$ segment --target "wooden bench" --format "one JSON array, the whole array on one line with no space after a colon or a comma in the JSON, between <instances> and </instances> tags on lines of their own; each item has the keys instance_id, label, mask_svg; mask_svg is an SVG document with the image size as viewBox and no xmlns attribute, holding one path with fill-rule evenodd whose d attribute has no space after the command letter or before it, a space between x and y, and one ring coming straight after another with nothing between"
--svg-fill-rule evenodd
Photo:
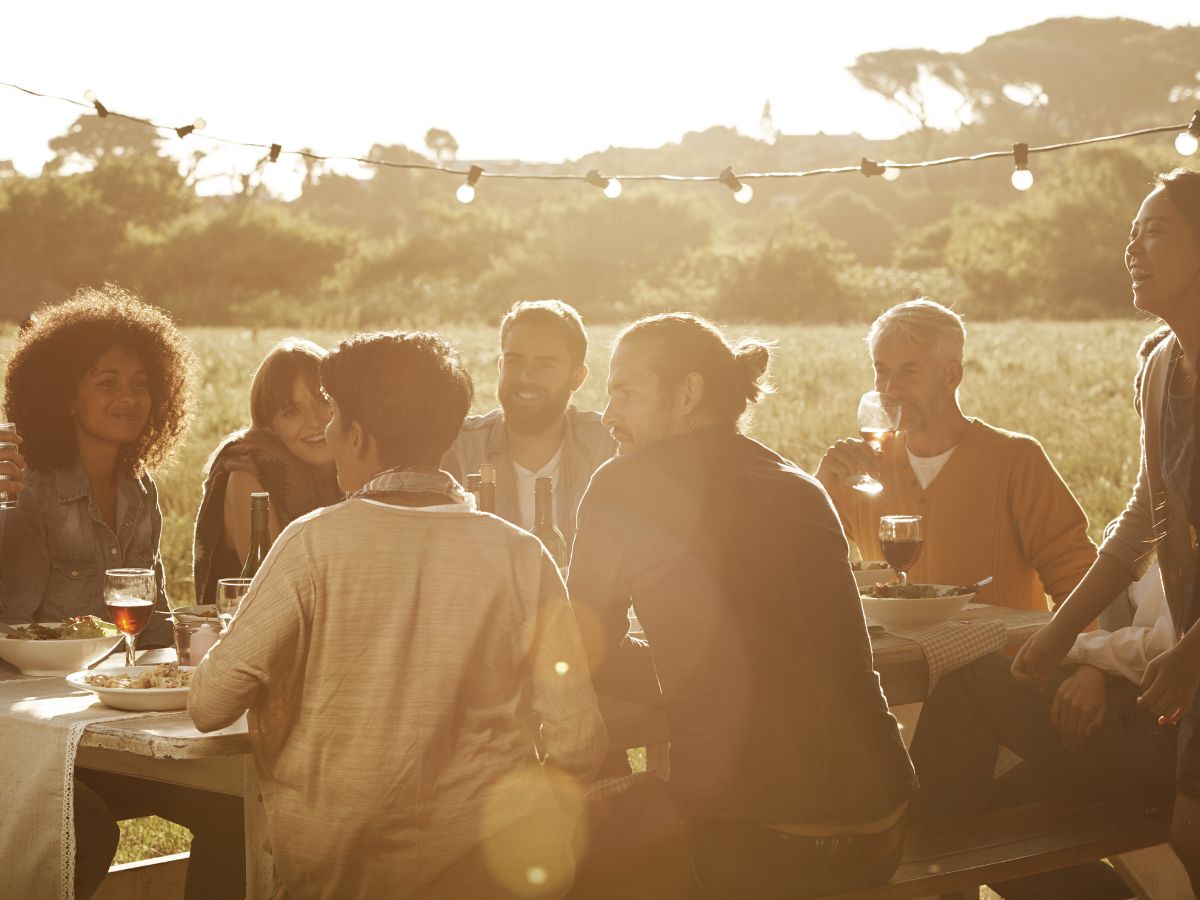
<instances>
[{"instance_id":1,"label":"wooden bench","mask_svg":"<svg viewBox=\"0 0 1200 900\"><path fill-rule=\"evenodd\" d=\"M910 832L901 864L889 883L876 888L833 895L828 900L900 900L930 896L978 898L978 887L1037 874L1164 843L1169 833L1170 808L1147 808L1143 805L1100 801L1086 804L1045 801L998 811L981 817L975 825L950 833L932 834L916 830Z\"/></svg>"}]
</instances>

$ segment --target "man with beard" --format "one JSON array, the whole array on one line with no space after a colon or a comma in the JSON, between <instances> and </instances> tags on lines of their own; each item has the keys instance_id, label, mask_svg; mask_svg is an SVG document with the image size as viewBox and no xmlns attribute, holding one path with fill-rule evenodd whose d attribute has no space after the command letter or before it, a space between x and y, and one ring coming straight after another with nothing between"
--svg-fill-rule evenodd
<instances>
[{"instance_id":1,"label":"man with beard","mask_svg":"<svg viewBox=\"0 0 1200 900\"><path fill-rule=\"evenodd\" d=\"M859 439L842 439L825 453L816 474L834 501L848 538L857 544L864 560L883 559L878 530L881 515L920 515L923 519L923 547L909 577L917 583L971 584L990 575L996 580L979 594L976 600L1013 608L1045 610L1047 591L1057 605L1078 583L1097 557L1082 509L1036 440L962 415L956 394L963 377L964 326L960 315L924 297L889 308L873 323L866 339L875 371L875 388L900 410L899 433L878 452ZM849 487L848 477L868 473L882 483L883 492L871 495Z\"/></svg>"},{"instance_id":2,"label":"man with beard","mask_svg":"<svg viewBox=\"0 0 1200 900\"><path fill-rule=\"evenodd\" d=\"M827 495L812 477L739 430L747 405L765 393L769 346L751 339L732 347L716 326L690 313L647 316L620 332L611 360L604 420L619 444L620 455L597 469L582 503L568 584L612 746L640 746L669 728L670 770L667 791L681 814L675 819L657 802L653 780L596 785L575 889L642 889L638 896L683 896L694 876L708 898L775 898L823 895L885 882L899 861L914 774L872 668L871 648L849 563L847 543ZM633 604L647 642L627 636L626 609Z\"/></svg>"},{"instance_id":3,"label":"man with beard","mask_svg":"<svg viewBox=\"0 0 1200 900\"><path fill-rule=\"evenodd\" d=\"M496 514L529 531L534 523L534 490L537 477L552 477L556 523L570 546L574 536L577 507L595 469L613 454L615 447L597 412L578 411L569 401L587 377L586 355L589 341L581 318L574 308L560 300L517 301L501 320L498 395L500 408L480 416L468 416L460 434L442 461L442 467L462 483L469 473L479 472L482 463L492 463L496 473Z\"/></svg>"}]
</instances>

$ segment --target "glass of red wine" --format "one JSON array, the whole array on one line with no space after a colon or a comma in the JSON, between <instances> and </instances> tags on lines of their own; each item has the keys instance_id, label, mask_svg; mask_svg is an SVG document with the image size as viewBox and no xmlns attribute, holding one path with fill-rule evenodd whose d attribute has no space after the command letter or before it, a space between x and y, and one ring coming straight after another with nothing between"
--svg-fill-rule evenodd
<instances>
[{"instance_id":1,"label":"glass of red wine","mask_svg":"<svg viewBox=\"0 0 1200 900\"><path fill-rule=\"evenodd\" d=\"M881 517L879 534L884 557L891 567L900 574L900 584L907 584L907 574L919 557L923 543L922 516L910 516L894 515Z\"/></svg>"},{"instance_id":2,"label":"glass of red wine","mask_svg":"<svg viewBox=\"0 0 1200 900\"><path fill-rule=\"evenodd\" d=\"M859 404L857 416L861 438L876 451L882 450L893 437L899 426L899 409L877 391L870 391L863 394ZM882 484L876 479L864 473L847 477L847 485L866 494L879 494L883 489Z\"/></svg>"},{"instance_id":3,"label":"glass of red wine","mask_svg":"<svg viewBox=\"0 0 1200 900\"><path fill-rule=\"evenodd\" d=\"M104 600L112 621L125 636L126 666L135 666L135 639L148 623L153 613L157 594L157 583L153 569L122 568L105 570Z\"/></svg>"}]
</instances>

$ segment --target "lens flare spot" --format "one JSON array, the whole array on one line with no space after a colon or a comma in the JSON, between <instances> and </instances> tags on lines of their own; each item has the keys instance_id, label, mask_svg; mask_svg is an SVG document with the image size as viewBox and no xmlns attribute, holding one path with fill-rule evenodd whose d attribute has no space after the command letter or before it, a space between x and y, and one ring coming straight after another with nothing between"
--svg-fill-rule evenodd
<instances>
[{"instance_id":1,"label":"lens flare spot","mask_svg":"<svg viewBox=\"0 0 1200 900\"><path fill-rule=\"evenodd\" d=\"M560 660L554 664L554 671L561 676L565 676L570 670L570 666L566 661Z\"/></svg>"},{"instance_id":2,"label":"lens flare spot","mask_svg":"<svg viewBox=\"0 0 1200 900\"><path fill-rule=\"evenodd\" d=\"M542 885L546 883L548 879L548 874L545 868L538 866L532 866L526 870L526 880L533 885Z\"/></svg>"}]
</instances>

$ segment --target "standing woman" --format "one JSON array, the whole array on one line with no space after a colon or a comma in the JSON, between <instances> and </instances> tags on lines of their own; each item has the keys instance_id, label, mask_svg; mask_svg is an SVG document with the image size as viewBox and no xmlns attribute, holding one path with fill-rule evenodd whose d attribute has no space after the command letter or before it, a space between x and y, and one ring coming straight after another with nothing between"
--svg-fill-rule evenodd
<instances>
[{"instance_id":1,"label":"standing woman","mask_svg":"<svg viewBox=\"0 0 1200 900\"><path fill-rule=\"evenodd\" d=\"M88 613L106 617L103 595L104 570L114 567L153 568L158 581L157 612L141 635L146 643L171 645L159 544L163 521L152 471L168 459L186 434L193 387L193 356L183 336L165 314L111 283L99 289L83 288L67 301L39 311L34 322L20 334L6 368L5 401L7 412L19 431L26 468L18 509L10 511L3 547L3 617L8 622L49 621ZM75 896L88 898L106 876L118 839L117 820L158 814L193 831L186 890L188 899L244 897L242 801L238 798L79 768L74 786L74 815L76 838Z\"/></svg>"},{"instance_id":2,"label":"standing woman","mask_svg":"<svg viewBox=\"0 0 1200 900\"><path fill-rule=\"evenodd\" d=\"M227 435L209 459L194 535L194 572L197 604L214 603L218 579L239 576L250 545L250 494L263 491L270 493L270 535L272 540L296 517L343 500L332 455L325 442L324 431L331 417L330 405L320 389L318 367L326 351L313 342L294 337L283 340L268 353L256 370L250 392L250 427Z\"/></svg>"},{"instance_id":3,"label":"standing woman","mask_svg":"<svg viewBox=\"0 0 1200 900\"><path fill-rule=\"evenodd\" d=\"M1140 687L1139 704L1159 716L1160 725L1178 724L1176 786L1171 843L1188 872L1195 893L1200 894L1200 708L1196 701L1200 675L1200 585L1196 563L1200 516L1200 458L1196 454L1198 354L1200 350L1200 171L1179 169L1159 177L1133 222L1124 260L1132 280L1134 306L1164 320L1171 331L1147 354L1139 376L1139 407L1142 417L1140 470L1132 497L1088 573L1055 613L1055 617L1021 648L1012 666L1017 680L1036 681L1052 672L1070 649L1077 634L1147 568L1156 552L1172 620L1185 636L1150 662Z\"/></svg>"}]
</instances>

